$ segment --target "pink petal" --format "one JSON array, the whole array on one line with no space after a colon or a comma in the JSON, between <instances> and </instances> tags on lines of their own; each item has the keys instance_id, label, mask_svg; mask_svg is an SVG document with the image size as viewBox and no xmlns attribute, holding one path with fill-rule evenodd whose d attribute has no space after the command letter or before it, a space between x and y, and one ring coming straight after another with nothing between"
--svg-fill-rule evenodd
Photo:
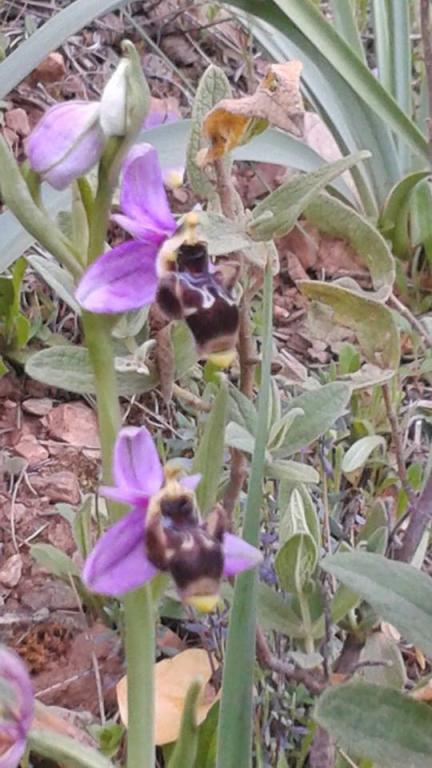
<instances>
[{"instance_id":1,"label":"pink petal","mask_svg":"<svg viewBox=\"0 0 432 768\"><path fill-rule=\"evenodd\" d=\"M156 151L151 145L143 143L136 145L128 154L124 165L120 196L120 205L123 213L130 220L134 220L146 231L152 231L162 238L172 235L177 227L171 212L163 184L162 174Z\"/></svg>"},{"instance_id":2,"label":"pink petal","mask_svg":"<svg viewBox=\"0 0 432 768\"><path fill-rule=\"evenodd\" d=\"M226 533L223 540L224 562L224 572L225 576L230 577L249 569L253 568L260 564L263 560L262 555L258 549L249 544L241 538L230 533Z\"/></svg>"},{"instance_id":3,"label":"pink petal","mask_svg":"<svg viewBox=\"0 0 432 768\"><path fill-rule=\"evenodd\" d=\"M147 243L153 243L159 247L166 238L165 232L160 229L155 229L154 221L149 223L147 219L135 219L119 213L112 215L111 219L114 221L134 238L141 240Z\"/></svg>"},{"instance_id":4,"label":"pink petal","mask_svg":"<svg viewBox=\"0 0 432 768\"><path fill-rule=\"evenodd\" d=\"M17 768L26 749L26 739L17 735L10 748L5 751L0 753L0 768Z\"/></svg>"},{"instance_id":5,"label":"pink petal","mask_svg":"<svg viewBox=\"0 0 432 768\"><path fill-rule=\"evenodd\" d=\"M98 541L85 563L82 575L85 586L92 591L112 596L119 596L140 586L153 577L158 571L147 558L145 551L144 534L145 516L140 508L135 508L109 529Z\"/></svg>"},{"instance_id":6,"label":"pink petal","mask_svg":"<svg viewBox=\"0 0 432 768\"><path fill-rule=\"evenodd\" d=\"M98 161L105 143L105 138L98 120L99 106L97 102L70 101L58 104L48 110L30 135L27 145L27 153L31 167L56 189L64 189L75 179L89 171Z\"/></svg>"},{"instance_id":7,"label":"pink petal","mask_svg":"<svg viewBox=\"0 0 432 768\"><path fill-rule=\"evenodd\" d=\"M109 251L98 258L86 271L77 288L76 296L80 304L89 311L104 313L117 313L139 308L153 301L156 293L157 283L155 264L157 249L153 244L129 241Z\"/></svg>"},{"instance_id":8,"label":"pink petal","mask_svg":"<svg viewBox=\"0 0 432 768\"><path fill-rule=\"evenodd\" d=\"M162 466L150 432L144 427L125 427L119 432L114 449L113 464L113 473L116 486L131 493L135 493L143 497L150 497L159 491L163 483L164 477Z\"/></svg>"},{"instance_id":9,"label":"pink petal","mask_svg":"<svg viewBox=\"0 0 432 768\"><path fill-rule=\"evenodd\" d=\"M33 689L27 668L19 656L14 652L4 646L0 646L0 681L4 680L6 684L10 687L11 697L11 702L10 702L17 714L17 719L14 727L16 727L20 733L25 734L30 727L33 716ZM1 707L0 709L0 721L1 719Z\"/></svg>"}]
</instances>

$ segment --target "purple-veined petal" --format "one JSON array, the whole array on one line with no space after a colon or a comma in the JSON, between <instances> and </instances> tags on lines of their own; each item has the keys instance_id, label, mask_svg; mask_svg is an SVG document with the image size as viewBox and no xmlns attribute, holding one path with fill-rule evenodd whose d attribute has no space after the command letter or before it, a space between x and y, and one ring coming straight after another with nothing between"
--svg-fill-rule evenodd
<instances>
[{"instance_id":1,"label":"purple-veined petal","mask_svg":"<svg viewBox=\"0 0 432 768\"><path fill-rule=\"evenodd\" d=\"M153 231L161 236L161 240L174 233L176 226L175 220L171 213L168 201L163 184L162 173L156 151L151 145L143 143L135 146L129 153L124 164L120 195L120 204L122 211L128 218L137 221L144 229Z\"/></svg>"},{"instance_id":2,"label":"purple-veined petal","mask_svg":"<svg viewBox=\"0 0 432 768\"><path fill-rule=\"evenodd\" d=\"M105 138L98 121L99 107L98 102L69 101L56 105L47 111L30 135L27 145L27 153L31 167L55 188L60 190L66 188L73 180L86 173L98 162L105 143Z\"/></svg>"},{"instance_id":3,"label":"purple-veined petal","mask_svg":"<svg viewBox=\"0 0 432 768\"><path fill-rule=\"evenodd\" d=\"M129 241L101 255L86 271L78 286L76 293L77 300L86 310L102 313L117 313L139 308L153 301L156 293L157 283L155 260L157 248L152 244L135 241Z\"/></svg>"},{"instance_id":4,"label":"purple-veined petal","mask_svg":"<svg viewBox=\"0 0 432 768\"><path fill-rule=\"evenodd\" d=\"M249 569L254 568L262 562L263 558L261 552L256 548L249 544L241 538L229 533L225 533L223 541L224 563L224 572L225 576L230 577Z\"/></svg>"},{"instance_id":5,"label":"purple-veined petal","mask_svg":"<svg viewBox=\"0 0 432 768\"><path fill-rule=\"evenodd\" d=\"M113 475L116 486L132 493L136 493L140 496L149 497L158 492L163 484L164 475L162 466L150 432L144 427L125 427L120 431L115 444L113 459Z\"/></svg>"},{"instance_id":6,"label":"purple-veined petal","mask_svg":"<svg viewBox=\"0 0 432 768\"><path fill-rule=\"evenodd\" d=\"M149 580L157 573L157 569L150 562L146 556L144 538L145 515L139 507L134 509L111 527L98 541L85 563L82 576L83 581L87 588L95 592L112 596L118 596L137 588Z\"/></svg>"},{"instance_id":7,"label":"purple-veined petal","mask_svg":"<svg viewBox=\"0 0 432 768\"><path fill-rule=\"evenodd\" d=\"M202 478L202 474L195 474L191 475L182 477L180 481L181 485L190 490L194 491L197 487Z\"/></svg>"}]
</instances>

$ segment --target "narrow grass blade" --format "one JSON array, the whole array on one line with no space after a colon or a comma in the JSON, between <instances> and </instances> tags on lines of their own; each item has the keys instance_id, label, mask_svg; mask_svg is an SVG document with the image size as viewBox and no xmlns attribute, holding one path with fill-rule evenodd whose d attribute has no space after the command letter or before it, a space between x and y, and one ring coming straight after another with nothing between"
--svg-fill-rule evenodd
<instances>
[{"instance_id":1,"label":"narrow grass blade","mask_svg":"<svg viewBox=\"0 0 432 768\"><path fill-rule=\"evenodd\" d=\"M228 634L223 681L221 707L218 733L217 768L251 768L253 674L255 662L255 644L257 589L257 575L255 571L250 571L237 576ZM271 356L272 344L272 281L271 264L267 264L264 283L263 332L263 358L261 368L261 381L258 410L257 435L251 470L243 533L245 540L256 546L259 542L260 512L263 495L262 489L268 426L268 412L270 397Z\"/></svg>"},{"instance_id":2,"label":"narrow grass blade","mask_svg":"<svg viewBox=\"0 0 432 768\"><path fill-rule=\"evenodd\" d=\"M330 4L333 14L335 28L339 34L352 49L361 60L365 63L365 55L356 21L352 0L331 0Z\"/></svg>"}]
</instances>

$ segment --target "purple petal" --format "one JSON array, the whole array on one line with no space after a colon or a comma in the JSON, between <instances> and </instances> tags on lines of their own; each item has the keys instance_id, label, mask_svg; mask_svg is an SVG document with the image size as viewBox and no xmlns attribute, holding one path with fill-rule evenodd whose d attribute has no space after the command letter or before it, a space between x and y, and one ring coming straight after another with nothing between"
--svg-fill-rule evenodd
<instances>
[{"instance_id":1,"label":"purple petal","mask_svg":"<svg viewBox=\"0 0 432 768\"><path fill-rule=\"evenodd\" d=\"M151 108L149 113L148 113L142 126L143 130L149 130L165 123L177 122L181 118L180 114L172 110L167 110L165 107L161 108L158 106Z\"/></svg>"},{"instance_id":2,"label":"purple petal","mask_svg":"<svg viewBox=\"0 0 432 768\"><path fill-rule=\"evenodd\" d=\"M127 216L119 213L112 215L111 219L114 221L134 238L141 240L147 243L153 243L159 247L166 238L165 233L155 228L153 222L148 223L147 219L142 220L131 218Z\"/></svg>"},{"instance_id":3,"label":"purple petal","mask_svg":"<svg viewBox=\"0 0 432 768\"><path fill-rule=\"evenodd\" d=\"M181 485L189 490L194 491L198 485L202 478L202 474L195 474L183 477L182 477L180 481Z\"/></svg>"},{"instance_id":4,"label":"purple petal","mask_svg":"<svg viewBox=\"0 0 432 768\"><path fill-rule=\"evenodd\" d=\"M155 245L147 243L129 241L100 256L86 271L77 288L76 296L80 304L87 310L102 313L117 313L139 308L152 302L155 298L157 285L156 266L155 262L157 251Z\"/></svg>"},{"instance_id":5,"label":"purple petal","mask_svg":"<svg viewBox=\"0 0 432 768\"><path fill-rule=\"evenodd\" d=\"M150 432L144 427L125 427L119 432L114 449L113 464L113 473L116 486L129 492L136 493L142 497L150 497L159 491L163 483L164 477L162 466Z\"/></svg>"},{"instance_id":6,"label":"purple petal","mask_svg":"<svg viewBox=\"0 0 432 768\"><path fill-rule=\"evenodd\" d=\"M27 145L27 153L31 167L55 188L60 190L66 188L73 180L86 173L98 162L105 143L105 138L98 120L99 104L95 102L70 101L58 104L47 111L30 135Z\"/></svg>"},{"instance_id":7,"label":"purple petal","mask_svg":"<svg viewBox=\"0 0 432 768\"><path fill-rule=\"evenodd\" d=\"M114 501L135 506L140 506L143 511L146 511L148 503L148 496L140 491L133 490L126 488L121 488L114 486L99 486L99 492L101 495Z\"/></svg>"},{"instance_id":8,"label":"purple petal","mask_svg":"<svg viewBox=\"0 0 432 768\"><path fill-rule=\"evenodd\" d=\"M4 680L10 687L11 691L11 707L13 704L13 710L17 712L19 716L16 724L22 734L26 734L30 727L33 716L33 690L31 681L26 666L18 655L4 646L0 646L0 680Z\"/></svg>"},{"instance_id":9,"label":"purple petal","mask_svg":"<svg viewBox=\"0 0 432 768\"><path fill-rule=\"evenodd\" d=\"M26 739L22 737L16 737L8 750L2 753L0 751L0 768L17 768L26 749ZM2 734L0 729L0 750L2 747L1 738Z\"/></svg>"},{"instance_id":10,"label":"purple petal","mask_svg":"<svg viewBox=\"0 0 432 768\"><path fill-rule=\"evenodd\" d=\"M129 220L134 220L146 231L151 231L162 240L175 232L176 224L171 212L163 184L162 174L156 151L150 144L137 144L129 153L123 167L123 174L120 195L120 203L122 211Z\"/></svg>"},{"instance_id":11,"label":"purple petal","mask_svg":"<svg viewBox=\"0 0 432 768\"><path fill-rule=\"evenodd\" d=\"M142 585L157 573L157 569L150 563L145 553L144 533L145 519L142 509L135 508L109 529L98 541L85 563L82 576L83 581L87 588L95 592L112 596L119 596Z\"/></svg>"},{"instance_id":12,"label":"purple petal","mask_svg":"<svg viewBox=\"0 0 432 768\"><path fill-rule=\"evenodd\" d=\"M224 562L224 572L225 576L230 577L249 569L253 568L262 562L263 558L259 550L246 542L241 538L230 533L226 533L223 540Z\"/></svg>"}]
</instances>

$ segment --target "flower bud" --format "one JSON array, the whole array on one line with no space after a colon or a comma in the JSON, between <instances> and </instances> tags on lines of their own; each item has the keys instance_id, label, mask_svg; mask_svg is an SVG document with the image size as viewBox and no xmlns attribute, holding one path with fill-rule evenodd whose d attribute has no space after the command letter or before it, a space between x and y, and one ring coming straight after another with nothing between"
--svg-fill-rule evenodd
<instances>
[{"instance_id":1,"label":"flower bud","mask_svg":"<svg viewBox=\"0 0 432 768\"><path fill-rule=\"evenodd\" d=\"M100 106L100 124L106 136L123 136L136 133L141 126L149 107L150 101L149 89L141 68L138 55L133 45L128 41L124 41L123 50L125 54L114 73L106 85L102 95Z\"/></svg>"},{"instance_id":2,"label":"flower bud","mask_svg":"<svg viewBox=\"0 0 432 768\"><path fill-rule=\"evenodd\" d=\"M53 187L59 190L65 189L72 181L88 172L98 161L105 144L104 135L99 123L99 113L100 105L96 102L70 101L55 105L46 112L29 137L27 148L28 157L31 168Z\"/></svg>"}]
</instances>

